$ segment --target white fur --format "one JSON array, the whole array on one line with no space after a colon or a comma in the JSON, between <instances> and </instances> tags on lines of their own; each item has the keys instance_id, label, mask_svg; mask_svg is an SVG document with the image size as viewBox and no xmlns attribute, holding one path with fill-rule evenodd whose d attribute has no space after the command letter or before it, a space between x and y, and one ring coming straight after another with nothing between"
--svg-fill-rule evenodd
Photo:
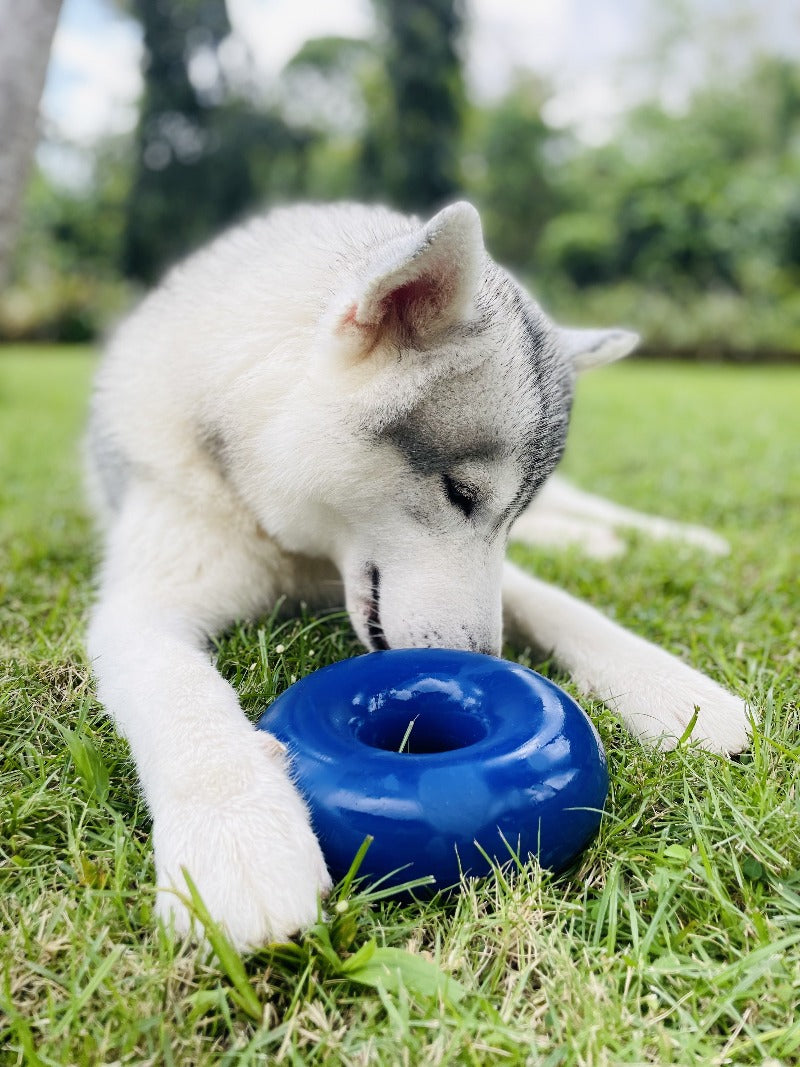
<instances>
[{"instance_id":1,"label":"white fur","mask_svg":"<svg viewBox=\"0 0 800 1067\"><path fill-rule=\"evenodd\" d=\"M691 734L692 740L715 752L739 752L747 743L748 721L741 701L670 654L617 625L590 606L506 563L504 574L503 597L506 620L510 633L552 655L555 661L568 672L582 694L598 698L616 711L632 734L670 749L683 736L696 713L697 718Z\"/></svg>"},{"instance_id":2,"label":"white fur","mask_svg":"<svg viewBox=\"0 0 800 1067\"><path fill-rule=\"evenodd\" d=\"M697 547L715 555L726 555L730 548L725 540L702 526L681 523L635 511L581 490L554 475L546 484L513 526L511 539L535 545L563 548L572 545L578 546L589 556L599 559L608 559L624 553L626 545L616 534L617 529L628 529L640 532L655 540L672 540Z\"/></svg>"},{"instance_id":3,"label":"white fur","mask_svg":"<svg viewBox=\"0 0 800 1067\"><path fill-rule=\"evenodd\" d=\"M597 330L560 328L559 333L563 351L572 361L577 371L581 372L614 362L626 356L636 348L640 338L635 332L627 330Z\"/></svg>"},{"instance_id":4,"label":"white fur","mask_svg":"<svg viewBox=\"0 0 800 1067\"><path fill-rule=\"evenodd\" d=\"M581 604L503 563L506 539L523 489L554 466L565 426L570 383L578 366L619 357L633 341L622 331L584 335L560 332L483 250L477 217L470 205L456 205L425 224L381 209L352 206L282 210L234 230L178 267L120 328L98 373L90 433L90 482L107 531L105 559L88 641L101 699L130 743L153 820L160 914L182 932L189 927L181 868L189 870L211 912L241 948L285 937L313 921L330 879L278 743L254 730L208 656L207 638L237 619L265 613L280 597L320 605L344 602L364 644L433 645L500 651L503 611L520 638L552 652L585 693L606 700L638 735L670 744L682 734L699 704L695 737L715 751L735 751L746 743L745 705L709 680ZM594 531L596 551L615 552L614 524L635 525L659 536L687 532L556 486L561 521L569 513ZM469 519L451 486L475 496ZM530 443L544 440L555 452L541 457ZM533 512L520 517L516 530L530 530ZM690 536L713 549L719 544L696 532Z\"/></svg>"}]
</instances>

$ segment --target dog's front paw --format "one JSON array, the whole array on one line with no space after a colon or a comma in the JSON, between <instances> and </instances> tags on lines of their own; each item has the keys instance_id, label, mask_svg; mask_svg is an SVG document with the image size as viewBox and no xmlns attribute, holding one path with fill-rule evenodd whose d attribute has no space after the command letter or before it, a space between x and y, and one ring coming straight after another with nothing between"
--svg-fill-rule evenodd
<instances>
[{"instance_id":1,"label":"dog's front paw","mask_svg":"<svg viewBox=\"0 0 800 1067\"><path fill-rule=\"evenodd\" d=\"M251 950L272 941L283 941L316 921L319 895L329 890L331 882L304 805L288 777L280 758L266 753L263 738L252 738L245 758L210 771L189 794L177 791L158 805L154 813L154 840L158 885L157 914L180 935L191 929L191 915L183 900L189 896L182 868L187 870L212 918L219 923L239 950Z\"/></svg>"},{"instance_id":2,"label":"dog's front paw","mask_svg":"<svg viewBox=\"0 0 800 1067\"><path fill-rule=\"evenodd\" d=\"M750 725L745 703L702 674L675 660L665 667L634 670L605 694L605 702L620 714L627 727L638 737L667 749L673 748L695 722L687 739L698 743L707 750L725 754L738 753L748 746Z\"/></svg>"}]
</instances>

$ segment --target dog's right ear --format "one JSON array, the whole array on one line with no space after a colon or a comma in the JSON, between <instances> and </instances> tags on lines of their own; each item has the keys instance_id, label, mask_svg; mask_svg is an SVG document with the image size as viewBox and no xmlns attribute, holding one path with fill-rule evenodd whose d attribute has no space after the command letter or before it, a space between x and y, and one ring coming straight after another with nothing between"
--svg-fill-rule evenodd
<instances>
[{"instance_id":1,"label":"dog's right ear","mask_svg":"<svg viewBox=\"0 0 800 1067\"><path fill-rule=\"evenodd\" d=\"M356 288L341 297L334 311L333 329L337 343L357 359L367 357L383 340L405 347L423 348L455 322L469 314L479 283L485 254L478 212L469 203L459 202L444 209L419 230L392 241L378 251Z\"/></svg>"},{"instance_id":2,"label":"dog's right ear","mask_svg":"<svg viewBox=\"0 0 800 1067\"><path fill-rule=\"evenodd\" d=\"M558 335L561 350L578 373L614 362L626 356L635 349L640 339L637 333L624 329L579 329L559 328Z\"/></svg>"}]
</instances>

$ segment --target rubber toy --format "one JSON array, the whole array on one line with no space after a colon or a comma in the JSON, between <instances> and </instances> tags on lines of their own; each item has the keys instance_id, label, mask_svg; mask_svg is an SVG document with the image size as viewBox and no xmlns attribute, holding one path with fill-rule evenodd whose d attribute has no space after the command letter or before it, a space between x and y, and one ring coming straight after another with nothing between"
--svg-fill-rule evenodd
<instances>
[{"instance_id":1,"label":"rubber toy","mask_svg":"<svg viewBox=\"0 0 800 1067\"><path fill-rule=\"evenodd\" d=\"M287 745L293 777L309 806L312 822L334 880L343 877L367 834L373 838L358 874L390 886L431 875L433 890L457 884L460 872L479 877L491 870L490 858L500 863L534 854L543 866L559 871L570 863L597 832L608 788L607 764L602 744L588 717L570 697L549 680L517 664L482 654L442 649L406 649L370 653L327 666L298 681L277 698L257 724Z\"/></svg>"}]
</instances>

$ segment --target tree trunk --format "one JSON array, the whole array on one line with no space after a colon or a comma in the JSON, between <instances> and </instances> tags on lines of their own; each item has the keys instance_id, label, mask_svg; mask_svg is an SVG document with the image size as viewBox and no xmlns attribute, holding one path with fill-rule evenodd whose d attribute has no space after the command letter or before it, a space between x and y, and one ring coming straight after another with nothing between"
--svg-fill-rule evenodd
<instances>
[{"instance_id":1,"label":"tree trunk","mask_svg":"<svg viewBox=\"0 0 800 1067\"><path fill-rule=\"evenodd\" d=\"M0 0L0 285L5 280L17 231L20 209L30 166L37 141L37 113L46 73L50 49L62 0Z\"/></svg>"}]
</instances>

